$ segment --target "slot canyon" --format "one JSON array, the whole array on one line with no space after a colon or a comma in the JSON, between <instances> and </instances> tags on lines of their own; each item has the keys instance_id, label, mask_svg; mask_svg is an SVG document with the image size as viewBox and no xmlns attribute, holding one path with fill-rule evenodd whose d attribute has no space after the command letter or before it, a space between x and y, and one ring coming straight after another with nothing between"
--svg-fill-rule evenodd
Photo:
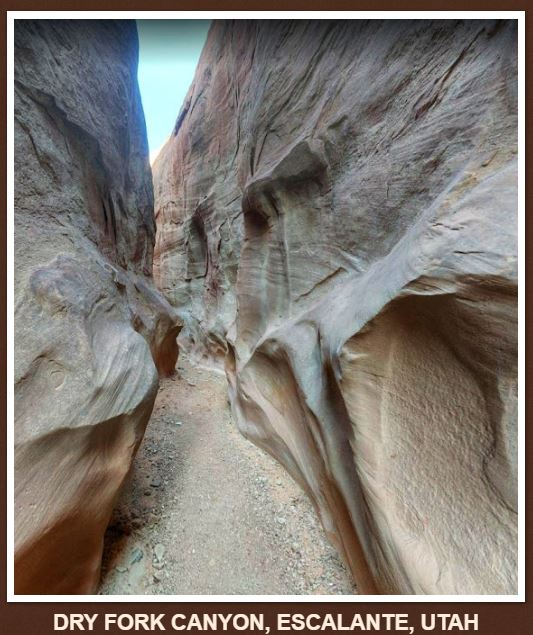
<instances>
[{"instance_id":1,"label":"slot canyon","mask_svg":"<svg viewBox=\"0 0 533 635\"><path fill-rule=\"evenodd\" d=\"M15 392L14 452L15 594L517 594L517 268L517 27L515 21L455 20L221 20L212 23L191 85L166 144L150 168L145 122L137 79L138 39L134 20L17 20L15 24Z\"/></svg>"}]
</instances>

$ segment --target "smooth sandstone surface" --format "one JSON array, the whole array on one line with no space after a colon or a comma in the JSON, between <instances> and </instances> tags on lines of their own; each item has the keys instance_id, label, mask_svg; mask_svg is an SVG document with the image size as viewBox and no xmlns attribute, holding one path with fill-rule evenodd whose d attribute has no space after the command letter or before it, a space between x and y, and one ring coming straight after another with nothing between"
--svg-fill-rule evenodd
<instances>
[{"instance_id":1,"label":"smooth sandstone surface","mask_svg":"<svg viewBox=\"0 0 533 635\"><path fill-rule=\"evenodd\" d=\"M170 138L153 166L157 226L154 273L158 286L185 320L180 340L192 355L225 363L233 409L242 433L276 457L311 496L328 536L350 566L361 593L452 594L509 594L517 592L516 410L517 336L517 75L516 26L510 21L231 22L213 24L194 80Z\"/></svg>"},{"instance_id":2,"label":"smooth sandstone surface","mask_svg":"<svg viewBox=\"0 0 533 635\"><path fill-rule=\"evenodd\" d=\"M158 369L163 375L172 371L177 356L176 337L181 324L174 310L155 288L151 276L154 239L153 196L144 120L136 78L138 46L135 22L95 21L16 21L15 37L15 593L84 593L94 591L99 576L103 537L114 502L150 416L158 384Z\"/></svg>"}]
</instances>

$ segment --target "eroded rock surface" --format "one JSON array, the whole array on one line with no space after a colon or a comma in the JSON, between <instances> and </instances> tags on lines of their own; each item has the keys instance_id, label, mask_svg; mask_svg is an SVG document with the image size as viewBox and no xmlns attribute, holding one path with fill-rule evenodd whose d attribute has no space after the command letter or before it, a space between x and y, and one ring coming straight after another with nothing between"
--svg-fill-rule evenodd
<instances>
[{"instance_id":1,"label":"eroded rock surface","mask_svg":"<svg viewBox=\"0 0 533 635\"><path fill-rule=\"evenodd\" d=\"M278 458L310 495L328 535L350 566L361 592L451 594L516 593L516 470L517 112L516 25L512 22L458 21L247 22L216 22L210 31L195 78L170 138L153 166L158 232L155 262L156 283L186 320L182 338L191 353L225 362L234 413L244 434Z\"/></svg>"},{"instance_id":2,"label":"eroded rock surface","mask_svg":"<svg viewBox=\"0 0 533 635\"><path fill-rule=\"evenodd\" d=\"M83 593L93 591L98 581L103 538L114 502L150 416L158 384L158 374L171 372L177 357L175 338L181 326L175 311L154 287L151 275L155 230L152 189L144 120L136 79L138 42L134 22L96 21L15 21L15 552L15 593Z\"/></svg>"}]
</instances>

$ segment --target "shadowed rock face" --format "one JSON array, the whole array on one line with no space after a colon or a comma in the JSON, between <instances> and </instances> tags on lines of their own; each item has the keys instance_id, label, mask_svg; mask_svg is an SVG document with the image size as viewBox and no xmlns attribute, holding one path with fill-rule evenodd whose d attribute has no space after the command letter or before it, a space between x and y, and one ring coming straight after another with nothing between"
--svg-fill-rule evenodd
<instances>
[{"instance_id":1,"label":"shadowed rock face","mask_svg":"<svg viewBox=\"0 0 533 635\"><path fill-rule=\"evenodd\" d=\"M351 567L361 592L464 594L516 592L516 329L517 251L516 26L511 22L404 21L398 22L237 22L216 22L211 29L194 81L172 135L153 166L158 232L155 256L155 281L186 320L181 338L194 354L225 361L233 409L242 432L280 460L311 496L327 533Z\"/></svg>"},{"instance_id":2,"label":"shadowed rock face","mask_svg":"<svg viewBox=\"0 0 533 635\"><path fill-rule=\"evenodd\" d=\"M117 492L126 475L152 409L158 383L158 372L171 373L178 355L175 339L181 325L173 309L154 287L151 277L154 238L153 199L144 120L136 79L138 42L134 22L97 21L15 21L15 535L15 593L83 593L93 591L98 580L103 537Z\"/></svg>"}]
</instances>

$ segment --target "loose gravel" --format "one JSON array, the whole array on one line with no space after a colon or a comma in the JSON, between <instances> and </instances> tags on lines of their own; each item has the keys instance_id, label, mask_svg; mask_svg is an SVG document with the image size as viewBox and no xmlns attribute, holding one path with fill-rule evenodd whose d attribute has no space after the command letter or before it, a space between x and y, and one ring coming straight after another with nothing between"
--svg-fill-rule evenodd
<instances>
[{"instance_id":1,"label":"loose gravel","mask_svg":"<svg viewBox=\"0 0 533 635\"><path fill-rule=\"evenodd\" d=\"M235 595L275 595L356 594L350 577L336 552L326 539L311 504L299 487L276 461L242 437L231 418L228 402L225 378L218 372L194 367L181 357L177 376L162 381L154 411L128 481L119 500L106 536L100 594Z\"/></svg>"}]
</instances>

